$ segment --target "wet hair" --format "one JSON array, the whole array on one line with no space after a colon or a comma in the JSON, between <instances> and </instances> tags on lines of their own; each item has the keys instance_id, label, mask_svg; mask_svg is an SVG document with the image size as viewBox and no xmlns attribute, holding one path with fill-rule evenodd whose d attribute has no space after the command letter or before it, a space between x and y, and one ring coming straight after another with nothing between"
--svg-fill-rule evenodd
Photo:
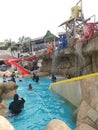
<instances>
[{"instance_id":1,"label":"wet hair","mask_svg":"<svg viewBox=\"0 0 98 130\"><path fill-rule=\"evenodd\" d=\"M29 89L32 89L32 84L29 84Z\"/></svg>"},{"instance_id":2,"label":"wet hair","mask_svg":"<svg viewBox=\"0 0 98 130\"><path fill-rule=\"evenodd\" d=\"M29 87L33 86L31 85L33 84L29 84Z\"/></svg>"},{"instance_id":3,"label":"wet hair","mask_svg":"<svg viewBox=\"0 0 98 130\"><path fill-rule=\"evenodd\" d=\"M14 96L14 100L18 100L19 97L18 94L15 94Z\"/></svg>"}]
</instances>

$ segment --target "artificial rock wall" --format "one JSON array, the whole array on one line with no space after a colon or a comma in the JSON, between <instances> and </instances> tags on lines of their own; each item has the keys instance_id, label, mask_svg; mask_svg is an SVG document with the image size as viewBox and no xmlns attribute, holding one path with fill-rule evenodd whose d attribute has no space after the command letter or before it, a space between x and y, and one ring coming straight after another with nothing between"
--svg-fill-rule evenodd
<instances>
[{"instance_id":1,"label":"artificial rock wall","mask_svg":"<svg viewBox=\"0 0 98 130\"><path fill-rule=\"evenodd\" d=\"M56 92L57 93L62 97L66 99L74 105L77 106L76 115L75 115L77 120L76 123L78 128L80 129L81 123L84 127L86 123L86 125L88 128L91 127L97 130L98 128L98 73L93 73L95 74L92 74L75 78L73 78L58 82L54 83L51 84L50 88L51 90Z\"/></svg>"},{"instance_id":2,"label":"artificial rock wall","mask_svg":"<svg viewBox=\"0 0 98 130\"><path fill-rule=\"evenodd\" d=\"M72 43L69 43L69 46L66 48L57 52L56 51L56 56L55 53L47 54L49 55L44 55L42 64L41 71L45 72L49 72L47 73L51 74L53 67L54 69L55 74L64 76L69 75L72 77L76 77L81 75L90 74L98 71L98 66L97 68L98 64L98 38L97 38L90 40L87 44L87 42L85 43L77 44L77 46Z\"/></svg>"}]
</instances>

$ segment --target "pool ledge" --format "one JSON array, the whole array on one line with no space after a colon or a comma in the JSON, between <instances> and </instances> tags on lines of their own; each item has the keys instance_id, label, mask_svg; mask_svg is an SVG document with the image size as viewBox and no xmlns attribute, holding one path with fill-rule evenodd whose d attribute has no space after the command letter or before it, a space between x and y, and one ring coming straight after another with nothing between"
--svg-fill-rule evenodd
<instances>
[{"instance_id":1,"label":"pool ledge","mask_svg":"<svg viewBox=\"0 0 98 130\"><path fill-rule=\"evenodd\" d=\"M54 91L64 98L68 100L70 102L77 107L78 107L83 97L83 90L84 92L83 88L84 88L83 86L85 81L85 84L89 84L87 83L86 83L88 79L91 80L92 80L92 82L96 82L95 81L91 79L97 77L98 77L98 73L95 73L91 74L82 76L69 79L62 80L54 83L51 83L49 89L50 87L50 90Z\"/></svg>"}]
</instances>

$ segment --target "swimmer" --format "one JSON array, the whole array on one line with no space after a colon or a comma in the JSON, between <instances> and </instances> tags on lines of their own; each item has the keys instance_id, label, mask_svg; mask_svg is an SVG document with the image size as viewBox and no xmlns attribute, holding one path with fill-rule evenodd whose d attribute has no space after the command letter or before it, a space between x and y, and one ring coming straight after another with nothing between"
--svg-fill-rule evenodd
<instances>
[{"instance_id":1,"label":"swimmer","mask_svg":"<svg viewBox=\"0 0 98 130\"><path fill-rule=\"evenodd\" d=\"M21 97L17 94L15 94L13 98L13 101L10 103L9 108L10 112L15 115L19 114L22 110L23 107L24 109L24 105L25 101L24 98Z\"/></svg>"},{"instance_id":2,"label":"swimmer","mask_svg":"<svg viewBox=\"0 0 98 130\"><path fill-rule=\"evenodd\" d=\"M29 91L33 90L32 85L30 83L29 86L28 90L31 90Z\"/></svg>"},{"instance_id":3,"label":"swimmer","mask_svg":"<svg viewBox=\"0 0 98 130\"><path fill-rule=\"evenodd\" d=\"M22 76L20 74L19 77L18 76L20 83L22 80Z\"/></svg>"}]
</instances>

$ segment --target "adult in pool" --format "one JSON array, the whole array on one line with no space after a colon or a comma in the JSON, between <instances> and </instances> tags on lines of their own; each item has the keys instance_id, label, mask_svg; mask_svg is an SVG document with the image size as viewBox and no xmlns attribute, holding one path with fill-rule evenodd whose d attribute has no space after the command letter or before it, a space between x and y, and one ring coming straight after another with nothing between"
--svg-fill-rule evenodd
<instances>
[{"instance_id":1,"label":"adult in pool","mask_svg":"<svg viewBox=\"0 0 98 130\"><path fill-rule=\"evenodd\" d=\"M14 71L11 75L11 81L16 82L15 79L16 75L15 77L15 73Z\"/></svg>"},{"instance_id":2,"label":"adult in pool","mask_svg":"<svg viewBox=\"0 0 98 130\"><path fill-rule=\"evenodd\" d=\"M10 103L9 108L9 109L11 113L17 115L15 114L19 114L22 110L23 107L24 109L24 105L25 101L24 98L18 96L20 95L16 94L15 94L12 102Z\"/></svg>"},{"instance_id":3,"label":"adult in pool","mask_svg":"<svg viewBox=\"0 0 98 130\"><path fill-rule=\"evenodd\" d=\"M56 82L57 79L55 75L53 73L51 79L52 82Z\"/></svg>"},{"instance_id":4,"label":"adult in pool","mask_svg":"<svg viewBox=\"0 0 98 130\"><path fill-rule=\"evenodd\" d=\"M34 81L36 78L36 74L34 72L32 78Z\"/></svg>"},{"instance_id":5,"label":"adult in pool","mask_svg":"<svg viewBox=\"0 0 98 130\"><path fill-rule=\"evenodd\" d=\"M37 84L39 81L39 75L36 75L36 79L35 80Z\"/></svg>"}]
</instances>

